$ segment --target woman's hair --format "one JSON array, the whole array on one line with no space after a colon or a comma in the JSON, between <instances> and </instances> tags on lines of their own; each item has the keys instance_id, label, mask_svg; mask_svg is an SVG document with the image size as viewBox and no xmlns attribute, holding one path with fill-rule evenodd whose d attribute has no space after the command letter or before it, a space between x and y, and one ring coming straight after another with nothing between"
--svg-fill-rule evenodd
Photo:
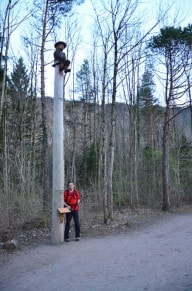
<instances>
[{"instance_id":1,"label":"woman's hair","mask_svg":"<svg viewBox=\"0 0 192 291\"><path fill-rule=\"evenodd\" d=\"M74 183L70 181L68 184L69 187L69 184L73 184L75 188L75 184Z\"/></svg>"}]
</instances>

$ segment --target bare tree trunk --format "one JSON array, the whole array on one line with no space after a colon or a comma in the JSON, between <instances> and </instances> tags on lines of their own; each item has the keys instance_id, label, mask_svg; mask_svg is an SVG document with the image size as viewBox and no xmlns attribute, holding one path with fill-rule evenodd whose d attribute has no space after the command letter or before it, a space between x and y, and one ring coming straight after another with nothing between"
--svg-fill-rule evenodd
<instances>
[{"instance_id":1,"label":"bare tree trunk","mask_svg":"<svg viewBox=\"0 0 192 291\"><path fill-rule=\"evenodd\" d=\"M88 104L86 99L83 103L83 108L84 106L83 112L84 110L83 123L83 179L82 183L83 185L83 189L85 189L87 181L87 176L88 178L87 171L87 156L88 138Z\"/></svg>"},{"instance_id":2,"label":"bare tree trunk","mask_svg":"<svg viewBox=\"0 0 192 291\"><path fill-rule=\"evenodd\" d=\"M45 87L45 63L44 56L46 37L46 28L47 22L48 4L48 0L46 2L46 3L43 20L42 40L41 43L41 54L40 52L41 58L41 94L42 114L42 120L43 140L42 161L42 178L43 204L43 208L44 212L48 207L49 201L49 195L50 191L49 187L50 185L49 164L48 143L48 137L46 117L46 108Z\"/></svg>"},{"instance_id":3,"label":"bare tree trunk","mask_svg":"<svg viewBox=\"0 0 192 291\"><path fill-rule=\"evenodd\" d=\"M102 99L101 118L101 147L100 154L99 173L99 192L103 193L102 194L103 200L104 220L104 223L107 223L107 218L108 216L107 211L108 213L107 196L107 190L106 171L106 133L105 114L105 104L106 84L106 77L107 69L106 71L107 65L107 55L105 51L104 56L104 62L103 73L102 92Z\"/></svg>"},{"instance_id":4,"label":"bare tree trunk","mask_svg":"<svg viewBox=\"0 0 192 291\"><path fill-rule=\"evenodd\" d=\"M3 132L4 136L4 142L3 146L4 150L3 155L3 194L2 192L4 199L3 198L4 203L3 208L5 209L4 216L4 220L6 224L5 226L9 227L10 220L9 222L10 216L10 193L8 183L8 154L7 135L7 121L5 116L4 119L4 124L3 128L4 128Z\"/></svg>"},{"instance_id":5,"label":"bare tree trunk","mask_svg":"<svg viewBox=\"0 0 192 291\"><path fill-rule=\"evenodd\" d=\"M138 149L138 142L137 129L137 125L135 125L134 138L134 142L133 157L134 171L133 169L134 177L133 181L134 189L134 206L137 208L139 204L139 200L138 185L138 154L139 156ZM137 121L137 116L136 118L136 123Z\"/></svg>"},{"instance_id":6,"label":"bare tree trunk","mask_svg":"<svg viewBox=\"0 0 192 291\"><path fill-rule=\"evenodd\" d=\"M140 136L139 127L139 123L138 102L138 96L137 98L138 93L136 89L139 81L139 61L135 61L132 56L131 74L130 81L130 91L129 104L131 105L129 110L130 114L130 139L131 143L130 147L131 169L131 207L133 208L138 207L139 203L138 177L138 160L139 152L138 154L139 148L139 134ZM139 60L139 53L137 57Z\"/></svg>"},{"instance_id":7,"label":"bare tree trunk","mask_svg":"<svg viewBox=\"0 0 192 291\"><path fill-rule=\"evenodd\" d=\"M163 182L162 180L163 186L163 203L162 210L167 211L169 211L170 204L169 197L169 192L168 188L169 184L169 160L168 162L169 156L169 125L170 111L169 107L166 107L166 109L164 117L163 137L162 142L163 142L162 147L163 147L162 166L162 176Z\"/></svg>"},{"instance_id":8,"label":"bare tree trunk","mask_svg":"<svg viewBox=\"0 0 192 291\"><path fill-rule=\"evenodd\" d=\"M76 127L75 120L74 111L73 113L73 128L72 143L72 163L71 168L72 166L71 172L71 176L70 181L74 181L75 185L76 183L76 166L75 162L76 158Z\"/></svg>"},{"instance_id":9,"label":"bare tree trunk","mask_svg":"<svg viewBox=\"0 0 192 291\"><path fill-rule=\"evenodd\" d=\"M136 121L136 108L132 105L130 109L130 128L131 126L130 133L130 139L131 143L130 148L131 168L130 181L131 179L131 208L134 208L138 206L138 177L137 173L138 169L137 164L138 166L137 155L137 140Z\"/></svg>"},{"instance_id":10,"label":"bare tree trunk","mask_svg":"<svg viewBox=\"0 0 192 291\"><path fill-rule=\"evenodd\" d=\"M32 195L35 196L36 190L35 186L36 182L35 183L36 177L36 148L35 150L36 145L35 141L35 137L37 126L37 121L36 104L36 100L37 98L36 93L37 95L36 88L37 85L36 80L37 68L35 68L35 73L33 77L32 75L31 84L32 89L33 87L33 78L34 76L34 85L35 83L34 89L34 93L33 92L32 94L33 90L31 90L31 100L32 104L31 109L32 122L31 131L31 141L32 145L31 160L31 173L32 179L31 188L30 190ZM32 95L34 94L34 96Z\"/></svg>"},{"instance_id":11,"label":"bare tree trunk","mask_svg":"<svg viewBox=\"0 0 192 291\"><path fill-rule=\"evenodd\" d=\"M8 54L10 39L10 18L11 4L11 0L9 0L8 4L7 4L5 16L3 26L3 33L1 41L0 67L3 72L3 76L1 88L2 88L0 103L0 124L4 123L3 124L2 128L4 144L3 142L3 192L5 204L5 210L6 208L5 214L7 225L8 227L9 223L9 219L10 215L9 216L10 206L10 192L8 184L9 176L8 178L9 173L8 168L8 153L7 132L7 117L5 113L4 118L3 117L3 109L6 102L6 80L7 72ZM4 42L6 39L5 48L5 53L4 57L5 61L4 64L4 68L2 70L2 65L3 50Z\"/></svg>"},{"instance_id":12,"label":"bare tree trunk","mask_svg":"<svg viewBox=\"0 0 192 291\"><path fill-rule=\"evenodd\" d=\"M102 204L103 214L104 223L108 223L108 211L109 213L108 204L108 195L107 172L107 147L106 124L106 111L105 109L106 103L107 79L107 75L108 55L110 50L109 43L110 34L108 31L108 37L104 36L102 31L102 27L100 22L98 18L97 19L100 32L101 30L101 35L103 47L103 58L102 77L101 102L101 116L100 121L101 119L100 128L100 143L99 154L98 177L98 199L101 204ZM98 66L96 63L96 68L98 68Z\"/></svg>"},{"instance_id":13,"label":"bare tree trunk","mask_svg":"<svg viewBox=\"0 0 192 291\"><path fill-rule=\"evenodd\" d=\"M173 68L171 63L169 70L167 69L167 76L165 89L166 105L164 116L163 134L162 141L162 147L163 151L162 160L162 177L163 197L163 201L162 210L165 211L169 211L170 206L169 191L169 144L170 124L170 110L171 102L173 99ZM169 72L170 70L170 75L169 77ZM168 85L169 83L170 81L170 85Z\"/></svg>"},{"instance_id":14,"label":"bare tree trunk","mask_svg":"<svg viewBox=\"0 0 192 291\"><path fill-rule=\"evenodd\" d=\"M8 54L10 39L10 19L11 4L11 0L9 0L6 10L4 22L2 39L1 40L1 45L0 64L0 69L2 69L2 59L4 56L5 61L3 70L2 89L0 103L0 124L2 117L4 104L5 100L6 80L7 70ZM3 51L4 41L6 38L5 49L5 55L3 56ZM6 27L7 25L7 29Z\"/></svg>"},{"instance_id":15,"label":"bare tree trunk","mask_svg":"<svg viewBox=\"0 0 192 291\"><path fill-rule=\"evenodd\" d=\"M116 99L117 87L117 82L118 62L118 52L117 39L115 33L114 34L114 55L113 74L112 97L111 114L110 134L109 147L109 159L107 173L107 194L108 198L109 218L112 219L113 217L113 193L112 189L113 175L114 155L115 143L115 125L116 121L115 108Z\"/></svg>"}]
</instances>

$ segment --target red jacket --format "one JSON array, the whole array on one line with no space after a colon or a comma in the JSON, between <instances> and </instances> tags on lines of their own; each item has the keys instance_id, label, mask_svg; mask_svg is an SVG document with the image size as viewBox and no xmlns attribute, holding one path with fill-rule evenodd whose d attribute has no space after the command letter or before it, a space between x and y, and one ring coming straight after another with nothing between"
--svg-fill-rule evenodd
<instances>
[{"instance_id":1,"label":"red jacket","mask_svg":"<svg viewBox=\"0 0 192 291\"><path fill-rule=\"evenodd\" d=\"M78 204L78 200L80 200L80 193L76 190L75 190L72 192L68 190L65 190L64 193L64 200L72 209L73 210L77 211L79 208Z\"/></svg>"}]
</instances>

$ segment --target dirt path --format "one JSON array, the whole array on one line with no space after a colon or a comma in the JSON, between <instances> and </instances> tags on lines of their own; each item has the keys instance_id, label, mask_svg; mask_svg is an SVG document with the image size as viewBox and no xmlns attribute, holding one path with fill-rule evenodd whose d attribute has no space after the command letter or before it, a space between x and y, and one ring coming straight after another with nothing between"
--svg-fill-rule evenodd
<instances>
[{"instance_id":1,"label":"dirt path","mask_svg":"<svg viewBox=\"0 0 192 291\"><path fill-rule=\"evenodd\" d=\"M19 252L12 256L10 260L0 267L0 291L4 290L23 291L21 290L36 291L70 290L79 291L84 290L88 291L93 290L117 290L121 291L156 290L170 291L185 290L192 291L192 214L186 214L184 215L175 215L151 225L124 234L112 235L94 238L82 238L80 242L73 241L57 246L46 244L40 245L34 248Z\"/></svg>"}]
</instances>

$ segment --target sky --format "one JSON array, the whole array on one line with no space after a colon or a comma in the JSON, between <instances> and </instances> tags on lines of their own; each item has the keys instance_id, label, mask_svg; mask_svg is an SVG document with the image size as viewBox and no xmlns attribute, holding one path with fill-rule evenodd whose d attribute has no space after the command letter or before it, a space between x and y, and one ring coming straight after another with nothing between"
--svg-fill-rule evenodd
<instances>
[{"instance_id":1,"label":"sky","mask_svg":"<svg viewBox=\"0 0 192 291\"><path fill-rule=\"evenodd\" d=\"M158 12L159 4L164 9L173 4L169 10L167 16L164 21L154 32L158 33L159 29L164 25L186 26L187 24L192 23L192 9L191 0L144 0L141 1L139 13L146 18L145 24L145 28L151 27L156 21ZM72 67L75 69L71 71L75 74L79 70L84 59L88 57L91 51L92 43L93 13L91 2L91 0L85 0L85 2L73 10L74 17L70 17L70 22L77 21L77 33L80 33L79 38L80 40ZM22 45L20 41L20 37L25 31L25 23L20 28L16 30L12 36L10 48L13 54L19 57L21 55L25 60L25 53L22 49ZM46 66L46 95L52 97L54 96L54 69L51 64ZM66 90L70 96L73 80L73 74L71 74L68 76L69 80L66 86ZM50 45L50 50L47 55L48 59L47 62L53 61L54 45L53 41ZM67 42L65 38L63 33L64 29L61 29L57 35L57 41L60 40ZM97 3L97 11L99 11L99 4L100 0L93 0L93 3ZM69 52L69 58L72 57L72 53L70 53L70 44L68 44ZM178 22L174 23L175 18L179 20ZM8 1L3 0L4 3ZM0 8L1 8L2 3L1 1ZM26 1L24 1L25 5L26 5ZM120 0L123 2L124 0Z\"/></svg>"},{"instance_id":2,"label":"sky","mask_svg":"<svg viewBox=\"0 0 192 291\"><path fill-rule=\"evenodd\" d=\"M158 8L160 4L164 9L173 3L174 3L169 12L164 24L167 25L173 24L176 17L179 21L178 25L184 26L191 22L192 24L192 5L191 0L145 0L140 2L144 3L141 6L141 14L144 14L144 10L145 12L147 21L146 26L150 27L156 22L158 11L157 6ZM89 55L92 49L92 33L91 33L93 26L93 16L91 0L85 0L84 4L81 5L75 9L78 15L79 21L79 27L81 30L82 40L79 46L77 51L77 55L75 59L75 67L77 72L84 59ZM54 87L48 89L51 96L54 96ZM71 82L69 82L69 86L65 89L71 88ZM157 27L156 33L158 32L160 27ZM51 74L53 77L54 73L52 70ZM95 0L92 1L95 3ZM162 22L161 28L163 24ZM177 26L177 22L175 25Z\"/></svg>"}]
</instances>

